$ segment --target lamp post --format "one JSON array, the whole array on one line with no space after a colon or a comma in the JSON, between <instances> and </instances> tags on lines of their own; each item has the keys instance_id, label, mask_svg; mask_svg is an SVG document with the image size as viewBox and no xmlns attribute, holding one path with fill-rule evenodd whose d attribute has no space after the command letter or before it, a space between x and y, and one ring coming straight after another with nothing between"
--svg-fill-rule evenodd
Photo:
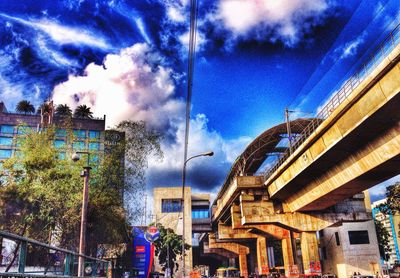
<instances>
[{"instance_id":1,"label":"lamp post","mask_svg":"<svg viewBox=\"0 0 400 278\"><path fill-rule=\"evenodd\" d=\"M184 161L182 172L182 203L181 207L182 211L182 278L185 278L185 218L184 201L185 191L186 171L186 163L192 159L203 156L213 156L215 152L211 151L209 151L207 152L192 156Z\"/></svg>"},{"instance_id":2,"label":"lamp post","mask_svg":"<svg viewBox=\"0 0 400 278\"><path fill-rule=\"evenodd\" d=\"M81 255L85 253L86 241L86 236L87 216L88 196L89 184L90 170L92 169L89 165L89 161L90 153L86 151L76 151L72 156L72 160L75 162L80 159L80 154L87 154L87 164L82 168L84 169L81 173L81 177L84 177L83 196L82 202L81 217L80 234L79 251L80 257L79 255L78 262L78 276L83 278L84 274L84 259Z\"/></svg>"}]
</instances>

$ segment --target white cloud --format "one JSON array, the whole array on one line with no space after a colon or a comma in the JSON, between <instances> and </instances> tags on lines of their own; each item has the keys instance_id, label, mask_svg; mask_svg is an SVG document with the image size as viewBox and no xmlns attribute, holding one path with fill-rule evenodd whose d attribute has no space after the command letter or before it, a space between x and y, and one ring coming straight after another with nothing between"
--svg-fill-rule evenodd
<instances>
[{"instance_id":1,"label":"white cloud","mask_svg":"<svg viewBox=\"0 0 400 278\"><path fill-rule=\"evenodd\" d=\"M348 42L342 46L334 50L334 53L340 55L340 59L343 59L354 56L357 54L359 46L365 41L364 36L365 38L365 33L353 40Z\"/></svg>"},{"instance_id":2,"label":"white cloud","mask_svg":"<svg viewBox=\"0 0 400 278\"><path fill-rule=\"evenodd\" d=\"M91 107L95 115L99 116L107 114L107 126L112 126L123 120L128 119L136 121L143 120L151 127L157 129L165 134L165 140L161 143L165 158L161 161L155 158L149 159L148 182L150 188L159 185L169 186L180 184L182 167L185 125L185 101L176 97L175 92L174 78L175 74L170 68L160 65L162 58L144 42L122 50L119 54L107 55L103 66L92 64L88 65L83 76L70 76L69 80L55 87L53 94L53 99L56 104L68 104L72 109L83 103ZM195 116L191 121L189 141L189 156L210 150L216 152L213 157L198 158L190 162L188 169L188 183L198 189L209 190L221 185L234 160L249 142L251 138L241 138L227 141L217 132L208 128L206 115L200 114Z\"/></svg>"},{"instance_id":3,"label":"white cloud","mask_svg":"<svg viewBox=\"0 0 400 278\"><path fill-rule=\"evenodd\" d=\"M217 8L209 17L214 24L222 24L223 29L230 31L233 38L244 39L254 39L269 41L281 40L287 45L294 45L302 38L303 34L310 32L310 28L315 25L319 24L329 7L328 1L324 0L317 0L313 1L307 0L280 0L282 1L270 0L257 1L249 0L224 0L218 2Z\"/></svg>"},{"instance_id":4,"label":"white cloud","mask_svg":"<svg viewBox=\"0 0 400 278\"><path fill-rule=\"evenodd\" d=\"M33 28L37 30L45 33L55 42L62 44L81 44L99 48L104 49L110 49L111 47L103 37L99 34L94 34L92 30L85 30L81 28L77 29L60 24L54 21L46 20L27 20L20 18L11 16L4 14L0 14L3 17L25 25Z\"/></svg>"}]
</instances>

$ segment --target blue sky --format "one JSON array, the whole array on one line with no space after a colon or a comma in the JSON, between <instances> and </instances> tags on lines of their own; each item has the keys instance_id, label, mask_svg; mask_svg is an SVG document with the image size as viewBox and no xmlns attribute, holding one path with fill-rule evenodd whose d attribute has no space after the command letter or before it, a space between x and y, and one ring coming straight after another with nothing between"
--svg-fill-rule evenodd
<instances>
[{"instance_id":1,"label":"blue sky","mask_svg":"<svg viewBox=\"0 0 400 278\"><path fill-rule=\"evenodd\" d=\"M234 160L253 139L265 130L283 121L285 107L295 111L290 117L312 116L330 97L399 21L399 0L363 1L327 0L240 0L199 0L197 50L195 62L189 155L213 149L215 157L194 159L188 166L188 183L198 191L215 193L222 184ZM180 185L183 151L189 11L188 0L93 0L35 1L22 0L0 2L0 97L12 111L20 99L28 99L36 105L50 97L58 104L67 103L73 108L81 104L89 105L97 116L107 115L107 126L112 127L123 119L142 120L165 135L163 143L164 157L162 161L150 158L147 178L149 191L153 186L169 186ZM391 181L372 189L373 199L383 197L384 186Z\"/></svg>"}]
</instances>

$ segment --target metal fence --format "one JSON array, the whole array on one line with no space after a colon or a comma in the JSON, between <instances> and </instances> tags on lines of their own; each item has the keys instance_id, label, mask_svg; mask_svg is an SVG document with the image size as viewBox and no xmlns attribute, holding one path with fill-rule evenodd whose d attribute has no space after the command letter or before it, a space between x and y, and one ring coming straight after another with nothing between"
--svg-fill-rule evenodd
<instances>
[{"instance_id":1,"label":"metal fence","mask_svg":"<svg viewBox=\"0 0 400 278\"><path fill-rule=\"evenodd\" d=\"M366 79L371 72L376 68L383 59L387 57L390 52L400 43L400 25L399 23L376 49L368 60L359 67L355 72L341 87L317 114L314 120L310 122L302 132L295 137L291 139L290 146L282 155L275 164L264 173L265 181L269 178L286 160L317 128L330 115L336 110L341 103L343 103L358 86L362 82Z\"/></svg>"},{"instance_id":2,"label":"metal fence","mask_svg":"<svg viewBox=\"0 0 400 278\"><path fill-rule=\"evenodd\" d=\"M0 231L0 246L3 250L0 254L0 277L4 278L23 277L77 277L78 257L84 257L85 263L85 277L106 277L109 269L110 262L84 255L68 250L49 245L35 240L9 233L4 231Z\"/></svg>"}]
</instances>

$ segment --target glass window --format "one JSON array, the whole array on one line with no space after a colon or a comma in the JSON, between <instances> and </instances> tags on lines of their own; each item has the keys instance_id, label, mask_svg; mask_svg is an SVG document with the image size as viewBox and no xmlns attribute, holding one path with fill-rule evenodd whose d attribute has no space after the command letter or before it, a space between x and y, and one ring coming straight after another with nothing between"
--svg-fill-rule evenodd
<instances>
[{"instance_id":1,"label":"glass window","mask_svg":"<svg viewBox=\"0 0 400 278\"><path fill-rule=\"evenodd\" d=\"M178 212L182 212L181 199L163 199L162 202L162 213Z\"/></svg>"},{"instance_id":2,"label":"glass window","mask_svg":"<svg viewBox=\"0 0 400 278\"><path fill-rule=\"evenodd\" d=\"M66 153L64 152L59 152L58 155L58 159L63 160L65 160L66 156Z\"/></svg>"},{"instance_id":3,"label":"glass window","mask_svg":"<svg viewBox=\"0 0 400 278\"><path fill-rule=\"evenodd\" d=\"M12 150L10 149L0 149L0 159L4 159L9 158L12 156Z\"/></svg>"},{"instance_id":4,"label":"glass window","mask_svg":"<svg viewBox=\"0 0 400 278\"><path fill-rule=\"evenodd\" d=\"M93 154L91 154L90 157L90 162L93 163L98 163L99 161L99 155Z\"/></svg>"},{"instance_id":5,"label":"glass window","mask_svg":"<svg viewBox=\"0 0 400 278\"><path fill-rule=\"evenodd\" d=\"M65 129L57 129L56 132L56 136L59 137L66 137L67 132L66 131Z\"/></svg>"},{"instance_id":6,"label":"glass window","mask_svg":"<svg viewBox=\"0 0 400 278\"><path fill-rule=\"evenodd\" d=\"M209 210L206 208L195 208L197 209L192 209L192 218L196 218L194 219L201 218L209 218Z\"/></svg>"},{"instance_id":7,"label":"glass window","mask_svg":"<svg viewBox=\"0 0 400 278\"><path fill-rule=\"evenodd\" d=\"M0 137L0 145L11 146L13 142L13 139L10 137Z\"/></svg>"},{"instance_id":8,"label":"glass window","mask_svg":"<svg viewBox=\"0 0 400 278\"><path fill-rule=\"evenodd\" d=\"M89 145L89 150L99 150L100 148L100 143L96 142L90 142Z\"/></svg>"},{"instance_id":9,"label":"glass window","mask_svg":"<svg viewBox=\"0 0 400 278\"><path fill-rule=\"evenodd\" d=\"M76 138L86 138L86 130L80 130L75 129L74 128L73 133Z\"/></svg>"},{"instance_id":10,"label":"glass window","mask_svg":"<svg viewBox=\"0 0 400 278\"><path fill-rule=\"evenodd\" d=\"M54 142L54 146L57 148L61 148L65 147L65 141L63 140L55 140Z\"/></svg>"},{"instance_id":11,"label":"glass window","mask_svg":"<svg viewBox=\"0 0 400 278\"><path fill-rule=\"evenodd\" d=\"M83 141L77 141L73 143L73 149L80 150L84 149L85 147L85 142Z\"/></svg>"},{"instance_id":12,"label":"glass window","mask_svg":"<svg viewBox=\"0 0 400 278\"><path fill-rule=\"evenodd\" d=\"M336 245L339 246L340 244L340 240L338 232L335 232Z\"/></svg>"},{"instance_id":13,"label":"glass window","mask_svg":"<svg viewBox=\"0 0 400 278\"><path fill-rule=\"evenodd\" d=\"M368 244L370 243L369 239L368 232L367 230L361 230L359 231L350 231L348 232L350 244L352 245L357 244Z\"/></svg>"},{"instance_id":14,"label":"glass window","mask_svg":"<svg viewBox=\"0 0 400 278\"><path fill-rule=\"evenodd\" d=\"M90 130L89 131L89 138L92 139L99 139L100 137L100 131Z\"/></svg>"},{"instance_id":15,"label":"glass window","mask_svg":"<svg viewBox=\"0 0 400 278\"><path fill-rule=\"evenodd\" d=\"M14 126L10 125L2 125L1 128L1 133L6 134L13 134L14 132Z\"/></svg>"},{"instance_id":16,"label":"glass window","mask_svg":"<svg viewBox=\"0 0 400 278\"><path fill-rule=\"evenodd\" d=\"M33 131L33 128L28 126L19 126L18 129L17 133L20 134L28 134L28 133Z\"/></svg>"}]
</instances>

